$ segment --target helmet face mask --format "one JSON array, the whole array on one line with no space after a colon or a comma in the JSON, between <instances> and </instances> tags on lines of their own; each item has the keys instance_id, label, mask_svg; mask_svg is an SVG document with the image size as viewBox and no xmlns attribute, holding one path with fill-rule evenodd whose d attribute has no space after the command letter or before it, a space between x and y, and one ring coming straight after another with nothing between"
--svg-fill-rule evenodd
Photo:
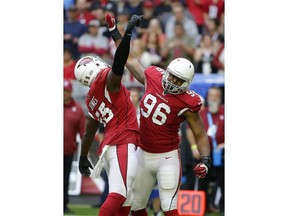
<instances>
[{"instance_id":1,"label":"helmet face mask","mask_svg":"<svg viewBox=\"0 0 288 216\"><path fill-rule=\"evenodd\" d=\"M192 63L188 60L183 58L178 58L170 62L167 68L163 75L162 80L162 85L164 89L164 93L175 94L180 94L186 91L188 88L193 79L194 75L194 67ZM184 81L180 86L170 81L169 80L169 75L171 74L175 77Z\"/></svg>"},{"instance_id":2,"label":"helmet face mask","mask_svg":"<svg viewBox=\"0 0 288 216\"><path fill-rule=\"evenodd\" d=\"M79 60L78 61L75 66L74 71L75 76L78 81L82 84L89 87L98 74L101 70L109 67L110 66L103 61L103 60L98 57L89 56L85 56Z\"/></svg>"}]
</instances>

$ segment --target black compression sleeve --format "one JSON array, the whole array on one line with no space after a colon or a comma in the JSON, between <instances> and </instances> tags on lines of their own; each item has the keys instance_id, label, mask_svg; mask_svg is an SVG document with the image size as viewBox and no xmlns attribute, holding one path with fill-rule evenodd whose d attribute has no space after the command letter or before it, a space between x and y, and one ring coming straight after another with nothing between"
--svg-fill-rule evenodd
<instances>
[{"instance_id":1,"label":"black compression sleeve","mask_svg":"<svg viewBox=\"0 0 288 216\"><path fill-rule=\"evenodd\" d=\"M126 63L129 54L130 48L130 44L131 34L125 32L125 34L121 41L121 42L118 47L115 54L113 63L112 68L112 72L120 76L122 76L124 72L124 67Z\"/></svg>"}]
</instances>

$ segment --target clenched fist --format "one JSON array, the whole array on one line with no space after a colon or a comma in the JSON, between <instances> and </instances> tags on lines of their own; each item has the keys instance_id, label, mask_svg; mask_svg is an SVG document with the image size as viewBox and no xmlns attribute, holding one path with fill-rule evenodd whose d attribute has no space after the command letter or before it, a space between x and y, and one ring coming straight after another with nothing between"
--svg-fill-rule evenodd
<instances>
[{"instance_id":1,"label":"clenched fist","mask_svg":"<svg viewBox=\"0 0 288 216\"><path fill-rule=\"evenodd\" d=\"M91 172L90 172L89 168L93 169L93 167L87 157L88 156L80 156L79 165L79 169L80 173L84 176L90 176Z\"/></svg>"},{"instance_id":2,"label":"clenched fist","mask_svg":"<svg viewBox=\"0 0 288 216\"><path fill-rule=\"evenodd\" d=\"M133 15L129 21L127 26L126 31L132 32L132 31L136 25L137 28L139 26L142 19L143 19L143 15L139 16L137 15Z\"/></svg>"},{"instance_id":3,"label":"clenched fist","mask_svg":"<svg viewBox=\"0 0 288 216\"><path fill-rule=\"evenodd\" d=\"M199 163L194 167L194 171L195 175L199 178L205 178L208 172L208 168L212 167L211 166L211 158L209 156L206 156L202 157Z\"/></svg>"}]
</instances>

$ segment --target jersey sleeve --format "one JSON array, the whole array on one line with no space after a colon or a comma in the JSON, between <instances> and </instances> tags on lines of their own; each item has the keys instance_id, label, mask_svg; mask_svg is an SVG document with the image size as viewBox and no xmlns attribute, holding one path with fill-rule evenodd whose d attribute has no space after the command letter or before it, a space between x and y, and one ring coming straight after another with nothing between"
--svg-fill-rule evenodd
<instances>
[{"instance_id":1,"label":"jersey sleeve","mask_svg":"<svg viewBox=\"0 0 288 216\"><path fill-rule=\"evenodd\" d=\"M202 106L202 102L198 94L191 90L187 90L189 91L186 91L185 99L187 107L188 108L187 111L189 110L193 112L199 112L199 110L200 110Z\"/></svg>"},{"instance_id":2,"label":"jersey sleeve","mask_svg":"<svg viewBox=\"0 0 288 216\"><path fill-rule=\"evenodd\" d=\"M149 79L149 78L152 79L154 78L152 77L160 76L164 73L164 69L163 69L159 67L153 66L149 66L151 67L146 68L144 72L144 76Z\"/></svg>"}]
</instances>

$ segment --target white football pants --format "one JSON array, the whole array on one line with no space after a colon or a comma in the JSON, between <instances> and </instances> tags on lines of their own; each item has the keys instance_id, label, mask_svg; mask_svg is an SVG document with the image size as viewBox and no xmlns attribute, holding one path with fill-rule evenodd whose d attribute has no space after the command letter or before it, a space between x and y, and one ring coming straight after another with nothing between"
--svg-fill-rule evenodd
<instances>
[{"instance_id":1,"label":"white football pants","mask_svg":"<svg viewBox=\"0 0 288 216\"><path fill-rule=\"evenodd\" d=\"M109 193L114 192L122 195L127 198L123 206L131 206L132 201L133 197L132 188L132 184L134 181L136 174L137 165L137 161L135 149L136 149L134 144L129 144L127 145L114 145L109 147L105 153L103 157L104 168L106 172L108 177L109 187Z\"/></svg>"},{"instance_id":2,"label":"white football pants","mask_svg":"<svg viewBox=\"0 0 288 216\"><path fill-rule=\"evenodd\" d=\"M157 179L158 186L159 190L159 194L161 202L161 207L164 212L172 210L177 209L177 205L178 195L181 179L181 165L180 158L178 150L174 150L166 153L150 153L143 151L139 146L136 152L138 163L137 172L133 187L134 198L132 204L131 210L135 211L146 208L149 197Z\"/></svg>"}]
</instances>

